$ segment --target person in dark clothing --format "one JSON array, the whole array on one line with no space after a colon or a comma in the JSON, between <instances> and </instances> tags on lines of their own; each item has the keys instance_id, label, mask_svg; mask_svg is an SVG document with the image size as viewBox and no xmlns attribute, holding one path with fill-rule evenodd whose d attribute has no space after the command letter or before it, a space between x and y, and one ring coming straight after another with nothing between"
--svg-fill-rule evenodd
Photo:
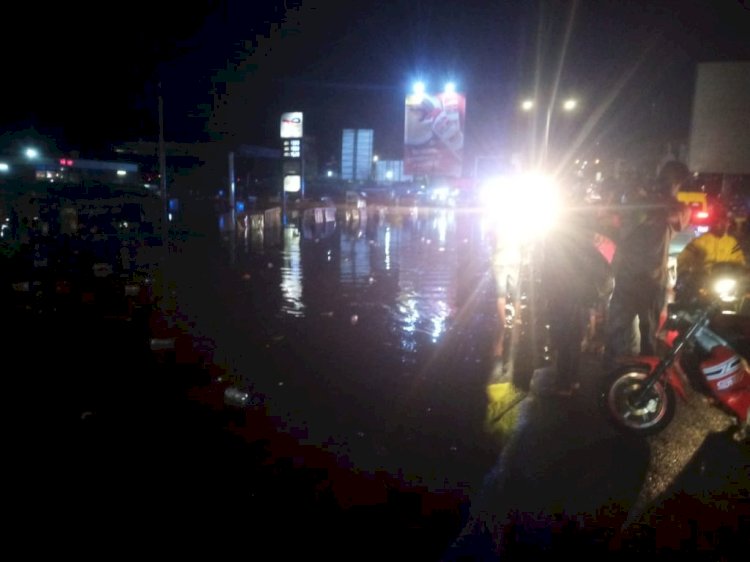
<instances>
[{"instance_id":1,"label":"person in dark clothing","mask_svg":"<svg viewBox=\"0 0 750 562\"><path fill-rule=\"evenodd\" d=\"M545 308L551 347L554 358L554 381L552 390L556 395L567 396L577 389L580 383L579 376L582 349L592 310L599 306L600 301L609 299L613 276L609 262L596 246L596 229L592 227L593 210L573 204L558 226L552 230L550 238L551 243L545 254L542 286L545 297Z\"/></svg>"},{"instance_id":2,"label":"person in dark clothing","mask_svg":"<svg viewBox=\"0 0 750 562\"><path fill-rule=\"evenodd\" d=\"M613 261L615 284L608 312L603 359L605 367L611 367L618 357L636 354L657 355L657 334L667 302L668 278L668 255L669 243L674 234L687 226L690 218L690 208L677 200L676 194L690 176L688 168L680 162L670 160L660 170L655 186L650 190L636 189L620 208L618 226L614 239L617 245ZM637 321L638 333L634 330ZM640 339L640 346L635 345Z\"/></svg>"}]
</instances>

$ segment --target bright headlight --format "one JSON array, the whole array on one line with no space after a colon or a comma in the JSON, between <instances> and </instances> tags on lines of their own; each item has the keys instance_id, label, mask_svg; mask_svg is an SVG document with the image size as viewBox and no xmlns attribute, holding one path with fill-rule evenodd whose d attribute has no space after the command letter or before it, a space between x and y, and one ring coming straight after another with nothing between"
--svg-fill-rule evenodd
<instances>
[{"instance_id":1,"label":"bright headlight","mask_svg":"<svg viewBox=\"0 0 750 562\"><path fill-rule=\"evenodd\" d=\"M721 278L716 280L713 286L713 290L723 302L730 302L736 300L737 296L736 292L737 290L737 283L736 279L730 278Z\"/></svg>"},{"instance_id":2,"label":"bright headlight","mask_svg":"<svg viewBox=\"0 0 750 562\"><path fill-rule=\"evenodd\" d=\"M551 177L541 174L522 174L522 175L491 178L482 187L480 193L481 200L489 219L493 222L494 227L519 235L528 236L535 234L543 234L557 219L561 204L558 186Z\"/></svg>"}]
</instances>

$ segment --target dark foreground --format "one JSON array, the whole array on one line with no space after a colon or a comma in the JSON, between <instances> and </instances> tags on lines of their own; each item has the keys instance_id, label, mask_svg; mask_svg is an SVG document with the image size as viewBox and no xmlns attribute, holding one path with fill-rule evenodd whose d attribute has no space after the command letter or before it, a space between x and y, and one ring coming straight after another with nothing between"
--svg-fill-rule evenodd
<instances>
[{"instance_id":1,"label":"dark foreground","mask_svg":"<svg viewBox=\"0 0 750 562\"><path fill-rule=\"evenodd\" d=\"M596 555L611 559L657 559L740 560L748 545L747 467L737 466L735 484L721 482L723 465L695 454L673 486L625 527L628 511L637 509L637 492L653 474L636 467L648 464L645 445L590 435L566 446L560 426L522 420L493 473L488 475L487 488L471 507L469 498L448 492L442 494L407 485L390 475L362 475L315 448L302 446L259 408L242 411L224 408L222 373L210 364L182 362L173 352L153 352L149 345L149 325L145 318L126 321L80 315L47 319L25 317L23 329L6 336L7 349L17 361L7 364L5 475L7 528L27 556L73 556L80 557L208 555L212 557L364 559L450 560L539 559L566 554ZM533 420L534 410L553 408L577 427L585 424L587 412L540 397L522 404ZM735 464L748 461L747 455L728 448L726 439L717 434L707 449ZM589 509L591 519L574 515L576 508Z\"/></svg>"},{"instance_id":2,"label":"dark foreground","mask_svg":"<svg viewBox=\"0 0 750 562\"><path fill-rule=\"evenodd\" d=\"M211 343L196 341L191 323L166 303L136 310L129 320L109 316L95 306L82 305L54 314L34 314L8 306L5 324L5 469L7 534L27 556L111 558L117 556L197 556L278 559L322 558L340 560L447 560L544 559L568 554L625 559L745 560L750 534L750 456L705 424L706 411L687 408L674 425L675 431L650 444L621 438L603 425L592 403L595 372L583 380L583 393L573 400L535 394L526 397L497 422L509 433L497 442L497 455L484 457L459 452L460 462L486 464L486 485L480 492L419 486L396 474L364 472L319 447L305 445L303 436L268 414L261 401L242 409L226 407L223 392L236 381L203 350ZM152 351L153 336L164 336L165 317L177 337L176 350ZM257 353L257 361L290 359L272 351ZM260 333L256 348L266 350Z\"/></svg>"},{"instance_id":3,"label":"dark foreground","mask_svg":"<svg viewBox=\"0 0 750 562\"><path fill-rule=\"evenodd\" d=\"M315 556L339 559L407 558L414 560L436 560L459 530L466 500L401 488L396 478L357 475L314 448L299 446L294 438L277 430L277 421L265 417L261 410L237 413L222 408L224 386L210 365L177 363L173 352L151 352L145 320L105 320L81 313L70 317L24 317L17 331L6 335L6 373L5 409L6 418L5 479L8 496L6 524L26 556L66 556L108 558L118 555L169 556L202 553L215 557L231 554L252 558L297 559Z\"/></svg>"}]
</instances>

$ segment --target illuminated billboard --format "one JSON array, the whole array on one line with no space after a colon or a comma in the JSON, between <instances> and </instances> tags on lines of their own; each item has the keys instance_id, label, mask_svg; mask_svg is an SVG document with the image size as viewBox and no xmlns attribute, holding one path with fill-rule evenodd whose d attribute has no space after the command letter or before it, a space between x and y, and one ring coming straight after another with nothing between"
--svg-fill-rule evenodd
<instances>
[{"instance_id":1,"label":"illuminated billboard","mask_svg":"<svg viewBox=\"0 0 750 562\"><path fill-rule=\"evenodd\" d=\"M303 112L287 112L282 114L280 128L280 136L282 139L303 138Z\"/></svg>"},{"instance_id":2,"label":"illuminated billboard","mask_svg":"<svg viewBox=\"0 0 750 562\"><path fill-rule=\"evenodd\" d=\"M465 96L455 92L444 92L436 95L425 94L412 94L406 97L405 110L404 151L404 173L414 176L443 176L458 177L462 175L464 143L465 109Z\"/></svg>"},{"instance_id":3,"label":"illuminated billboard","mask_svg":"<svg viewBox=\"0 0 750 562\"><path fill-rule=\"evenodd\" d=\"M750 91L750 61L739 61L735 62L721 62L699 63L697 67L692 112L691 131L689 139L689 167L693 172L742 175L750 174L750 113L748 111L748 102Z\"/></svg>"}]
</instances>

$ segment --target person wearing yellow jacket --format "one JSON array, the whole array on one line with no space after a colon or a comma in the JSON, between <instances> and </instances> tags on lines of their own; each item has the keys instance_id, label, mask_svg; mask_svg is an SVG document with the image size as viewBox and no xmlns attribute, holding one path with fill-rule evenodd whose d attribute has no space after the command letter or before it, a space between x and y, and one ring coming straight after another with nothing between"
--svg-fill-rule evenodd
<instances>
[{"instance_id":1,"label":"person wearing yellow jacket","mask_svg":"<svg viewBox=\"0 0 750 562\"><path fill-rule=\"evenodd\" d=\"M729 232L731 222L728 213L723 208L716 208L710 229L705 233L691 240L683 249L677 257L677 279L684 279L688 277L699 276L709 273L714 265L721 263L731 263L741 265L747 265L744 252L738 239Z\"/></svg>"}]
</instances>

